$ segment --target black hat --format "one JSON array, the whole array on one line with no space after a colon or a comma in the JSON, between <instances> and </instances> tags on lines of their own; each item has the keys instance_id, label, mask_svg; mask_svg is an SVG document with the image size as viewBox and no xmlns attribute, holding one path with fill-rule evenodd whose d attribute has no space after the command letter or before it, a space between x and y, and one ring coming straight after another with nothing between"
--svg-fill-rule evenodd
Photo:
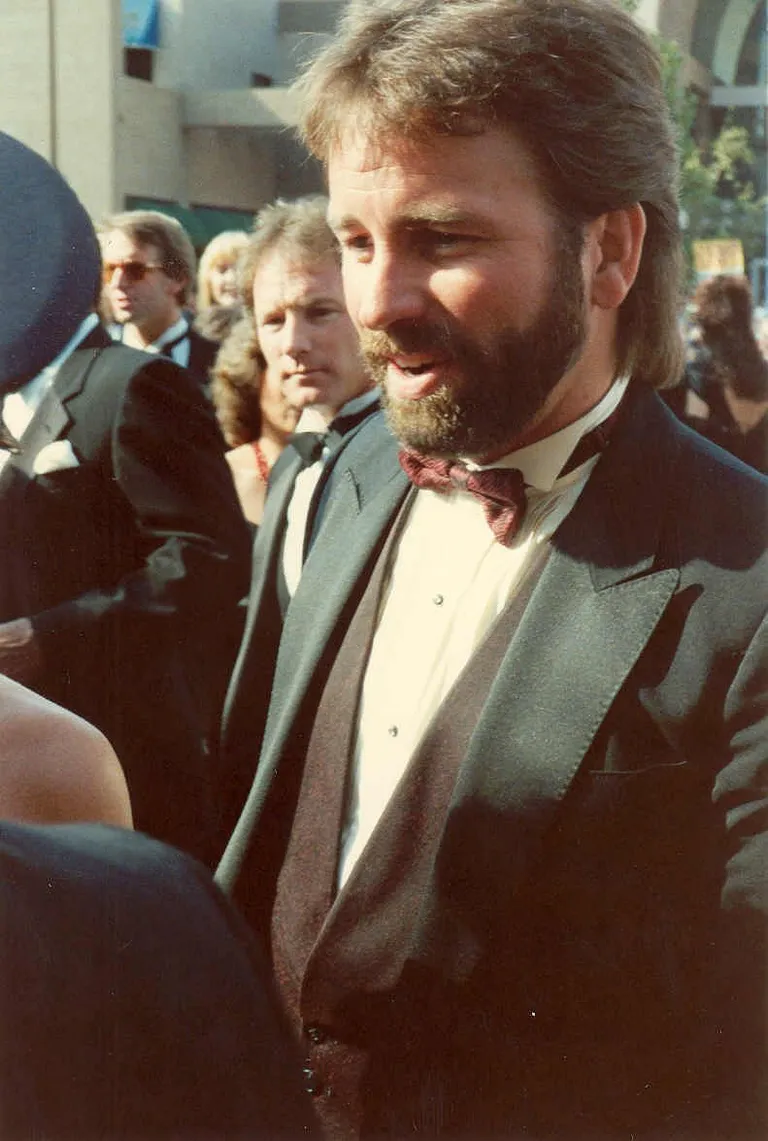
<instances>
[{"instance_id":1,"label":"black hat","mask_svg":"<svg viewBox=\"0 0 768 1141\"><path fill-rule=\"evenodd\" d=\"M100 253L94 228L82 204L60 174L38 154L7 134L0 132L0 395L32 378L58 355L95 304L100 280Z\"/></svg>"}]
</instances>

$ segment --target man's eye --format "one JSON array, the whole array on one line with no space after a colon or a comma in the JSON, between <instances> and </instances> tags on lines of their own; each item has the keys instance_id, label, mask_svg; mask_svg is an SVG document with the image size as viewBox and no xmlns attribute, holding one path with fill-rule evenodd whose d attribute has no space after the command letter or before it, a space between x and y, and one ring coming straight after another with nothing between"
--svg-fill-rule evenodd
<instances>
[{"instance_id":1,"label":"man's eye","mask_svg":"<svg viewBox=\"0 0 768 1141\"><path fill-rule=\"evenodd\" d=\"M365 234L351 234L343 236L340 240L340 243L345 250L360 252L366 251L370 249L371 245L370 237Z\"/></svg>"},{"instance_id":2,"label":"man's eye","mask_svg":"<svg viewBox=\"0 0 768 1141\"><path fill-rule=\"evenodd\" d=\"M278 314L270 314L262 319L261 323L262 327L278 327L282 325L284 320L283 316Z\"/></svg>"},{"instance_id":3,"label":"man's eye","mask_svg":"<svg viewBox=\"0 0 768 1141\"><path fill-rule=\"evenodd\" d=\"M450 231L428 230L415 235L416 242L425 252L442 253L449 253L473 244L476 240L472 235Z\"/></svg>"},{"instance_id":4,"label":"man's eye","mask_svg":"<svg viewBox=\"0 0 768 1141\"><path fill-rule=\"evenodd\" d=\"M308 316L313 320L321 320L331 317L339 311L333 307L323 306L317 306L308 310Z\"/></svg>"}]
</instances>

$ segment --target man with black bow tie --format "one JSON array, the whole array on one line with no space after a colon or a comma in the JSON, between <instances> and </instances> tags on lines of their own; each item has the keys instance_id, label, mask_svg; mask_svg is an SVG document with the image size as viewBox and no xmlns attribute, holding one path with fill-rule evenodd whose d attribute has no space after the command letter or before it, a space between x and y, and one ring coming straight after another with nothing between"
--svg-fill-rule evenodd
<instances>
[{"instance_id":1,"label":"man with black bow tie","mask_svg":"<svg viewBox=\"0 0 768 1141\"><path fill-rule=\"evenodd\" d=\"M323 523L286 616L260 760L248 801L218 872L256 928L267 935L283 1002L305 1051L307 1088L330 1138L639 1139L748 1138L765 1134L768 689L766 682L766 481L678 424L653 390L677 377L682 352L676 323L681 275L676 148L655 47L614 0L384 0L348 6L340 30L300 83L305 139L327 168L331 225L340 241L346 299L381 394L391 431L371 422L359 431L334 466Z\"/></svg>"},{"instance_id":2,"label":"man with black bow tie","mask_svg":"<svg viewBox=\"0 0 768 1141\"><path fill-rule=\"evenodd\" d=\"M116 340L132 347L167 356L186 369L207 394L210 386L210 371L219 346L193 329L185 308L195 291L196 255L188 234L177 220L158 211L136 210L113 215L105 220L100 228L104 270L104 300L112 321L110 331Z\"/></svg>"},{"instance_id":3,"label":"man with black bow tie","mask_svg":"<svg viewBox=\"0 0 768 1141\"><path fill-rule=\"evenodd\" d=\"M214 415L198 384L171 360L114 344L93 311L100 287L101 263L95 231L81 204L57 172L16 140L0 134L0 280L14 284L0 308L0 392L6 442L0 486L0 670L92 722L110 739L126 772L136 827L213 861L217 807L206 738L233 650L221 633L237 618L237 603L247 583L248 539Z\"/></svg>"},{"instance_id":4,"label":"man with black bow tie","mask_svg":"<svg viewBox=\"0 0 768 1141\"><path fill-rule=\"evenodd\" d=\"M282 617L299 580L308 550L324 509L324 482L336 456L365 422L379 410L378 392L360 352L359 338L347 312L342 288L339 246L327 223L327 200L317 195L290 202L280 201L264 208L257 217L242 263L241 291L253 316L264 365L278 378L291 405L303 409L294 435L271 472L264 514L254 545L251 582L245 632L224 708L219 769L230 788L229 826L234 826L255 770ZM232 716L245 716L245 723L234 727Z\"/></svg>"}]
</instances>

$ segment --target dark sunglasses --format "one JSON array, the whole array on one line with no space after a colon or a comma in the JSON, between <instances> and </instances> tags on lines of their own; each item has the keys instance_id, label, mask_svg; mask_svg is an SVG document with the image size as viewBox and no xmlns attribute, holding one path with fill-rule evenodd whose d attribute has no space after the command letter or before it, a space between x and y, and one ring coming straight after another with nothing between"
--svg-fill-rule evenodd
<instances>
[{"instance_id":1,"label":"dark sunglasses","mask_svg":"<svg viewBox=\"0 0 768 1141\"><path fill-rule=\"evenodd\" d=\"M125 260L127 261L107 262L103 264L103 280L110 283L116 270L121 270L128 283L134 284L142 281L150 270L162 270L161 264L151 263L145 263L133 260Z\"/></svg>"}]
</instances>

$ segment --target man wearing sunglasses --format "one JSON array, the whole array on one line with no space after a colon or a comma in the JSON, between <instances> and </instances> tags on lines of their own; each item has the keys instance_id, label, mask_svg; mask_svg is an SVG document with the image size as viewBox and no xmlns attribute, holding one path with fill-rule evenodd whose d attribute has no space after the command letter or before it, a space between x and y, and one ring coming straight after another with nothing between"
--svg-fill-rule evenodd
<instances>
[{"instance_id":1,"label":"man wearing sunglasses","mask_svg":"<svg viewBox=\"0 0 768 1141\"><path fill-rule=\"evenodd\" d=\"M196 381L207 391L210 371L218 346L193 330L185 310L195 283L196 259L194 248L183 226L171 217L155 211L128 211L107 218L100 230L104 268L104 305L112 324L111 332L115 339L135 348L164 354L189 371Z\"/></svg>"},{"instance_id":2,"label":"man wearing sunglasses","mask_svg":"<svg viewBox=\"0 0 768 1141\"><path fill-rule=\"evenodd\" d=\"M0 281L14 281L14 291L0 303L0 410L4 424L4 450L0 450L0 671L93 723L109 738L125 770L136 827L211 862L214 856L216 815L206 740L207 725L232 662L226 623L238 624L237 603L247 587L249 538L224 456L221 436L210 404L187 372L169 359L114 343L93 310L100 291L101 268L96 234L81 204L57 172L22 144L0 132Z\"/></svg>"}]
</instances>

